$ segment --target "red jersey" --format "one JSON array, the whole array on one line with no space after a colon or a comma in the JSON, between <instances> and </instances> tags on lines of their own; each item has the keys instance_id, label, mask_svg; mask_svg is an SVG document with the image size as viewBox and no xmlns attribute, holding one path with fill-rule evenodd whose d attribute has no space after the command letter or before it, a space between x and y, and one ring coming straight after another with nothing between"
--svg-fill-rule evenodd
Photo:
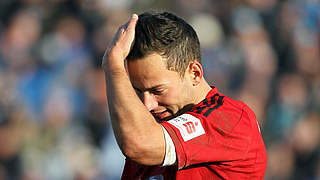
<instances>
[{"instance_id":1,"label":"red jersey","mask_svg":"<svg viewBox=\"0 0 320 180\"><path fill-rule=\"evenodd\" d=\"M227 179L236 180L247 179L254 180L263 179L266 170L267 156L265 147L255 115L247 105L240 101L234 100L219 93L214 86L204 100L195 106L189 111L182 115L169 121L161 122L161 124L167 131L173 141L176 150L177 164L173 166L144 166L127 159L123 173L122 179L144 179L165 180L169 179L194 180Z\"/></svg>"}]
</instances>

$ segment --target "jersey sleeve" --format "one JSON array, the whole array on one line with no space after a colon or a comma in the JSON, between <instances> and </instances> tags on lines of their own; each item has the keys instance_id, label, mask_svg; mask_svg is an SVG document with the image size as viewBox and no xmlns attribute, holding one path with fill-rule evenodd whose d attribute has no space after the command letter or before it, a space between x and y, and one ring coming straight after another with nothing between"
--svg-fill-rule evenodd
<instances>
[{"instance_id":1,"label":"jersey sleeve","mask_svg":"<svg viewBox=\"0 0 320 180\"><path fill-rule=\"evenodd\" d=\"M208 163L210 164L219 163L226 163L226 164L235 162L240 166L245 166L246 163L254 164L257 158L257 152L259 148L264 148L264 144L261 144L262 139L254 114L251 113L244 109L221 108L221 110L216 110L212 112L207 116L193 112L189 112L181 115L171 120L165 122L161 122L161 124L168 132L175 146L178 165L178 169L182 169L192 165Z\"/></svg>"},{"instance_id":2,"label":"jersey sleeve","mask_svg":"<svg viewBox=\"0 0 320 180\"><path fill-rule=\"evenodd\" d=\"M165 139L166 149L165 155L162 166L168 166L172 165L176 163L176 152L174 144L171 138L166 129L162 126L160 127L162 127Z\"/></svg>"}]
</instances>

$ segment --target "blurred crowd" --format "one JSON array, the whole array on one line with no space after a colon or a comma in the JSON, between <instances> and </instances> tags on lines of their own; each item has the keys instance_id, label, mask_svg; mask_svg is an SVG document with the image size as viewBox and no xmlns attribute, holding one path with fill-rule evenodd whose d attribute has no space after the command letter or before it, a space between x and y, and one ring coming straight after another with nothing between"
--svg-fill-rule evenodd
<instances>
[{"instance_id":1,"label":"blurred crowd","mask_svg":"<svg viewBox=\"0 0 320 180\"><path fill-rule=\"evenodd\" d=\"M123 168L124 158L116 144L110 124L106 102L104 75L100 65L105 48L119 26L126 22L132 13L140 13L151 9L166 10L175 13L191 23L198 33L202 47L203 63L206 78L224 94L247 103L256 113L267 149L268 157L268 165L265 180L320 180L320 0L154 0L0 0L0 180L59 180L66 179L89 180L119 180Z\"/></svg>"}]
</instances>

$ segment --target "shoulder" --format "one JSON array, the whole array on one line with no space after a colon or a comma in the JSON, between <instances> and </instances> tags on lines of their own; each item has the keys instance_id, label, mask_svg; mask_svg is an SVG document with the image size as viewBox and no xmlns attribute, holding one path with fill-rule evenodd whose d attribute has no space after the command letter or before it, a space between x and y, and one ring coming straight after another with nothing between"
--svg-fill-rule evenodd
<instances>
[{"instance_id":1,"label":"shoulder","mask_svg":"<svg viewBox=\"0 0 320 180\"><path fill-rule=\"evenodd\" d=\"M208 117L211 112L223 105L225 96L222 95L218 93L217 93L212 96L208 97L201 102L199 104L192 108L190 112L195 112L193 113L204 115L202 116Z\"/></svg>"},{"instance_id":2,"label":"shoulder","mask_svg":"<svg viewBox=\"0 0 320 180\"><path fill-rule=\"evenodd\" d=\"M256 119L255 115L251 109L243 102L238 100L233 99L220 93L217 93L207 98L197 105L191 109L188 113L198 118L202 119L202 121L205 126L214 127L219 129L223 129L227 131L232 131L234 127L243 123L249 122L249 124Z\"/></svg>"},{"instance_id":3,"label":"shoulder","mask_svg":"<svg viewBox=\"0 0 320 180\"><path fill-rule=\"evenodd\" d=\"M197 116L200 115L206 117L204 118L209 118L214 114L217 112L225 112L232 111L235 116L235 112L239 112L239 114L246 105L243 102L236 100L233 99L220 93L216 93L213 95L208 97L195 106L189 112Z\"/></svg>"}]
</instances>

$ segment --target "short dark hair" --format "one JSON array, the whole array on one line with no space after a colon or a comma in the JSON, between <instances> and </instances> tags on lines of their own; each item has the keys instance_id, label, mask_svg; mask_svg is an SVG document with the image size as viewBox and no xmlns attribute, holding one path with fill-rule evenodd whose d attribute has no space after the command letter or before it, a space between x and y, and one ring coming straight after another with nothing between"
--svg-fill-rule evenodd
<instances>
[{"instance_id":1,"label":"short dark hair","mask_svg":"<svg viewBox=\"0 0 320 180\"><path fill-rule=\"evenodd\" d=\"M133 46L127 58L129 61L138 59L143 58L154 53L158 53L159 54L167 59L167 68L179 72L183 76L190 62L196 60L201 63L200 43L197 35L194 29L187 22L173 14L168 12L147 12L140 14L135 30L135 41Z\"/></svg>"}]
</instances>

